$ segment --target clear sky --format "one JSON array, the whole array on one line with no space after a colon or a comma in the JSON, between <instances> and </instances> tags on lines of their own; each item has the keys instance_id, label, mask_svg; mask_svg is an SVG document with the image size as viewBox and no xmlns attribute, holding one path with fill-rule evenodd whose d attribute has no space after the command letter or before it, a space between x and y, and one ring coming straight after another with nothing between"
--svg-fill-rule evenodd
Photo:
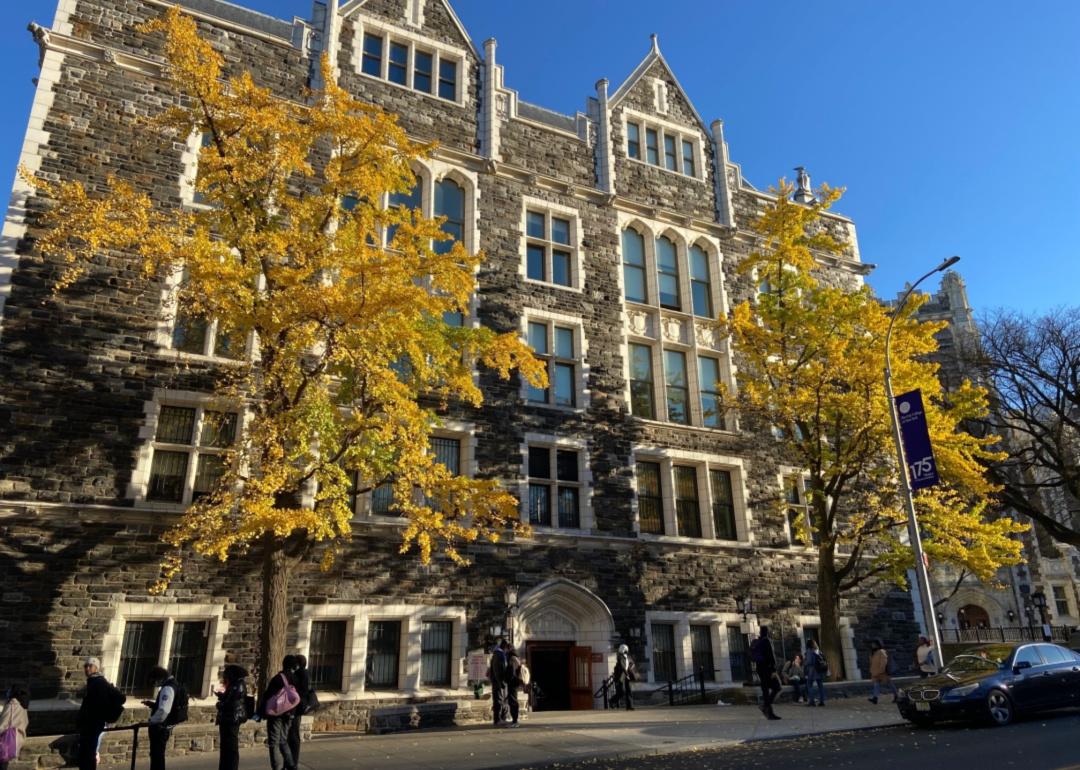
<instances>
[{"instance_id":1,"label":"clear sky","mask_svg":"<svg viewBox=\"0 0 1080 770\"><path fill-rule=\"evenodd\" d=\"M760 189L806 165L814 181L846 186L848 193L836 209L856 220L863 260L879 265L869 282L886 298L947 256L957 254L976 312L1004 306L1037 312L1058 305L1080 305L1080 3L1075 0L904 0L801 0L663 0L451 0L476 44L496 36L507 83L526 100L570 114L582 109L598 78L607 77L615 88L648 51L650 33L658 33L661 49L704 119L723 118L732 158ZM8 106L0 130L0 167L10 180L26 125L38 55L25 25L31 20L50 24L56 0L0 3L0 77ZM310 0L239 0L241 4L283 18L310 15Z\"/></svg>"}]
</instances>

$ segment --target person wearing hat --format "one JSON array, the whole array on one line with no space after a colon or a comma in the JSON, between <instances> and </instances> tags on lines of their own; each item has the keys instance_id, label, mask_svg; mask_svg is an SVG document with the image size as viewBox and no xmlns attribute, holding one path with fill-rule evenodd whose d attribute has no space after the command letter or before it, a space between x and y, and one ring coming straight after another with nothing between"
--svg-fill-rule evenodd
<instances>
[{"instance_id":1,"label":"person wearing hat","mask_svg":"<svg viewBox=\"0 0 1080 770\"><path fill-rule=\"evenodd\" d=\"M613 675L613 679L615 686L615 703L624 703L627 710L634 710L633 700L632 683L636 678L636 669L634 661L629 652L627 644L621 644L617 649L616 665Z\"/></svg>"},{"instance_id":2,"label":"person wearing hat","mask_svg":"<svg viewBox=\"0 0 1080 770\"><path fill-rule=\"evenodd\" d=\"M920 636L918 645L916 651L916 663L921 677L926 678L936 673L936 665L934 659L934 652L932 644L928 637L924 636Z\"/></svg>"},{"instance_id":3,"label":"person wearing hat","mask_svg":"<svg viewBox=\"0 0 1080 770\"><path fill-rule=\"evenodd\" d=\"M76 725L79 737L77 755L79 770L96 770L98 749L100 738L106 727L106 721L113 688L100 671L100 660L95 657L87 657L83 663L84 672L87 678L85 692L76 720Z\"/></svg>"}]
</instances>

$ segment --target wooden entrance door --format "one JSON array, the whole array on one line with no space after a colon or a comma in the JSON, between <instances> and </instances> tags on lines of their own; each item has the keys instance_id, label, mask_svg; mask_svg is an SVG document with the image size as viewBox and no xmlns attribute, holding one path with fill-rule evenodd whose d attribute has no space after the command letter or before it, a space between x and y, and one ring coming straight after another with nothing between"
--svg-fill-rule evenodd
<instances>
[{"instance_id":1,"label":"wooden entrance door","mask_svg":"<svg viewBox=\"0 0 1080 770\"><path fill-rule=\"evenodd\" d=\"M593 698L591 668L592 651L590 647L575 646L571 648L570 663L570 706L572 710L586 710L594 708Z\"/></svg>"}]
</instances>

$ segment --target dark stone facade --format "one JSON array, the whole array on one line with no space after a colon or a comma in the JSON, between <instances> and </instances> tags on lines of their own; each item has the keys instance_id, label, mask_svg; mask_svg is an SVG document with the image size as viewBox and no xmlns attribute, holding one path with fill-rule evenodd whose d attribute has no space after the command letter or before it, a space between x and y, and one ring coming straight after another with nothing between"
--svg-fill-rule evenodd
<instances>
[{"instance_id":1,"label":"dark stone facade","mask_svg":"<svg viewBox=\"0 0 1080 770\"><path fill-rule=\"evenodd\" d=\"M722 670L737 597L753 596L759 621L783 625L790 645L816 612L814 554L790 547L778 484L783 460L769 431L744 423L738 432L692 428L635 419L629 415L619 212L697 231L717 247L727 303L733 306L756 289L733 268L752 242L746 227L767 197L742 184L735 166L723 167L716 146L659 55L611 102L611 155L606 159L594 124L576 136L565 127L583 118L543 122L543 111L516 107L516 94L485 92L483 64L441 0L426 0L422 30L405 23L405 0L368 0L338 29L340 82L354 93L396 113L416 138L440 141L438 159L476 178L477 247L488 257L478 276L478 321L499 331L518 330L527 308L579 317L588 349L588 409L559 410L523 403L520 384L481 373L486 405L452 415L474 425L476 473L517 486L525 480L522 450L528 432L586 443L593 522L588 531L537 531L535 538L473 547L467 569L439 560L427 567L397 553L399 527L363 518L332 572L305 565L293 579L291 605L297 619L318 605L454 607L465 610L460 652L482 646L491 626L505 622L504 587L516 584L522 593L560 578L599 598L610 612L609 638L591 640L601 679L614 645L625 640L646 671L652 668L649 624L704 614L719 626L715 665ZM33 251L33 199L0 329L0 626L9 642L0 649L0 670L11 680L29 682L37 699L70 698L80 682L79 657L99 653L123 602L155 602L147 595L163 552L158 538L170 515L149 510L130 495L148 404L160 390L207 392L213 380L213 361L179 355L159 344L163 286L144 280L138 261L127 255L104 255L76 285L54 297L50 288L61 270ZM154 0L64 0L67 27L55 29L50 45L64 52L58 76L41 80L50 98L38 173L99 186L110 173L130 180L165 206L181 205L182 147L138 134L136 121L171 101L151 62L161 59L160 41L133 31L134 25L163 11ZM635 447L740 458L746 535L742 542L639 536L633 486ZM201 28L225 54L232 70L246 69L283 97L297 97L313 72L312 30L300 24L287 39L281 25L228 8L215 21L213 0L180 2L201 13ZM461 52L468 76L462 104L418 94L357 72L356 25L368 18ZM240 558L225 564L193 561L160 602L219 606L229 629L221 641L228 654L248 663L256 658L259 589L257 567ZM525 196L575 210L581 231L581 291L526 281L521 265L523 202ZM666 81L670 106L662 119L698 136L706 162L695 180L625 158L622 112L653 113L651 78ZM881 636L903 651L916 633L909 595L878 584L845 599L843 609L862 671L868 670L864 640ZM454 693L346 693L320 717L322 728L373 729L396 718L390 706L416 700L453 702L467 693L464 672ZM498 150L483 156L480 126L497 100ZM608 162L615 171L615 195L598 190L596 168ZM734 223L717 214L717 181L733 201ZM832 269L835 280L856 281L856 257ZM120 69L115 54L132 54L147 64ZM299 626L289 630L292 643L302 644ZM830 226L853 232L839 217Z\"/></svg>"}]
</instances>

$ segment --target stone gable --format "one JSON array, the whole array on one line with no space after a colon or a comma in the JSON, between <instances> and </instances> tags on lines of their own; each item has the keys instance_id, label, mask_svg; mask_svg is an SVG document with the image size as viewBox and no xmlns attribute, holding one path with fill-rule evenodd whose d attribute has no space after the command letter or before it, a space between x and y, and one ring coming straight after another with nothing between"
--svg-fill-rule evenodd
<instances>
[{"instance_id":1,"label":"stone gable","mask_svg":"<svg viewBox=\"0 0 1080 770\"><path fill-rule=\"evenodd\" d=\"M467 49L471 48L472 44L468 37L463 35L443 0L368 0L360 5L357 12L362 15L367 15L395 25L407 30L412 30L446 44ZM406 7L415 2L423 2L423 25L418 29L407 22L407 14Z\"/></svg>"}]
</instances>

